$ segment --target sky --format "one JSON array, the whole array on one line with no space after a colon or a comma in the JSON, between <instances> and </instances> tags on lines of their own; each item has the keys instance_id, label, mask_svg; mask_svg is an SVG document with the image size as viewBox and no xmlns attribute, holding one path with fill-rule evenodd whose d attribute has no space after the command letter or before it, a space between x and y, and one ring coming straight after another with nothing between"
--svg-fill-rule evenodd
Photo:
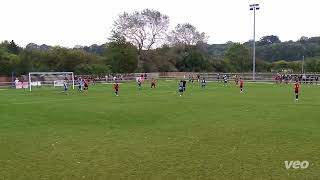
<instances>
[{"instance_id":1,"label":"sky","mask_svg":"<svg viewBox=\"0 0 320 180\"><path fill-rule=\"evenodd\" d=\"M113 22L117 19L118 15L125 11L130 12L142 10L146 8L157 10L170 17L170 29L174 28L176 24L189 22L194 25L199 31L204 32L209 36L208 44L217 44L224 43L228 41L239 42L245 42L253 38L253 11L249 11L249 4L256 3L260 3L260 10L256 12L256 40L266 35L278 35L281 41L297 40L302 36L312 37L313 36L320 36L320 23L317 21L320 16L319 8L320 4L320 0L221 0L0 0L0 41L7 40L13 40L19 45L25 47L28 43L45 44L55 46L73 47L76 45L88 46L94 44L102 44L108 41Z\"/></svg>"}]
</instances>

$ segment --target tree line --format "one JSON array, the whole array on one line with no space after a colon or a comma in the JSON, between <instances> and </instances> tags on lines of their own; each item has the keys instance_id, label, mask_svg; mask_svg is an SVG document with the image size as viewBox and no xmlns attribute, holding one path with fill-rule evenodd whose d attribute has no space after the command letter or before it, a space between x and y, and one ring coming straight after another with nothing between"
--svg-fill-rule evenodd
<instances>
[{"instance_id":1,"label":"tree line","mask_svg":"<svg viewBox=\"0 0 320 180\"><path fill-rule=\"evenodd\" d=\"M208 36L189 23L185 23L177 24L173 30L169 30L170 21L168 16L155 10L147 9L130 13L125 12L117 17L113 25L111 36L107 42L101 45L81 46L76 46L73 48L68 48L57 46L39 45L32 43L23 48L16 45L14 41L3 41L0 45L0 75L9 75L13 74L20 75L33 71L73 71L78 74L98 74L144 72L167 72L171 71L216 72L249 72L252 68L252 48L253 42L249 41L244 43L230 42L223 44L207 44ZM320 37L302 37L296 41L290 41L282 42L277 35L269 35L261 38L256 44L256 54L257 60L256 65L257 71L263 72L278 71L285 69L289 69L295 72L301 72L302 66L302 58L305 57L304 69L308 72L320 72Z\"/></svg>"}]
</instances>

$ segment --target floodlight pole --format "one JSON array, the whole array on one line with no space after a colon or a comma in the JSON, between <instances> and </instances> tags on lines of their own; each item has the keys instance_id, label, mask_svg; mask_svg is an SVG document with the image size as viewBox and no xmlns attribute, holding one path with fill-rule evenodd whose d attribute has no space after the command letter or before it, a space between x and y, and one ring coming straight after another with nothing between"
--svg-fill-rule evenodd
<instances>
[{"instance_id":1,"label":"floodlight pole","mask_svg":"<svg viewBox=\"0 0 320 180\"><path fill-rule=\"evenodd\" d=\"M251 4L250 6L250 10L253 10L254 14L253 32L253 72L252 77L254 81L255 79L256 63L256 59L255 55L256 57L255 46L255 32L256 26L255 28L256 21L255 23L256 19L256 10L259 10L260 9L259 4Z\"/></svg>"},{"instance_id":2,"label":"floodlight pole","mask_svg":"<svg viewBox=\"0 0 320 180\"><path fill-rule=\"evenodd\" d=\"M255 64L256 66L255 62L256 64L255 59L255 11L256 11L254 7L254 26L253 30L254 28L253 34L254 32L253 37L253 80L255 80L255 67L256 69Z\"/></svg>"},{"instance_id":3,"label":"floodlight pole","mask_svg":"<svg viewBox=\"0 0 320 180\"><path fill-rule=\"evenodd\" d=\"M28 74L29 86L29 90L31 93L32 89L31 85L32 87L31 82L31 73Z\"/></svg>"},{"instance_id":4,"label":"floodlight pole","mask_svg":"<svg viewBox=\"0 0 320 180\"><path fill-rule=\"evenodd\" d=\"M72 86L74 90L75 88L75 84L74 73L72 71Z\"/></svg>"}]
</instances>

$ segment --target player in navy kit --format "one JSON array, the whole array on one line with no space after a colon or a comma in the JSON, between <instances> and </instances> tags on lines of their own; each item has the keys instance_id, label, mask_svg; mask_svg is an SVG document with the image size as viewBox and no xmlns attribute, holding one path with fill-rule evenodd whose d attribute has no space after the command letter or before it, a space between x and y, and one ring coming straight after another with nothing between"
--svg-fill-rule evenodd
<instances>
[{"instance_id":1,"label":"player in navy kit","mask_svg":"<svg viewBox=\"0 0 320 180\"><path fill-rule=\"evenodd\" d=\"M182 80L179 82L178 89L180 96L182 96L184 91L184 84Z\"/></svg>"},{"instance_id":2,"label":"player in navy kit","mask_svg":"<svg viewBox=\"0 0 320 180\"><path fill-rule=\"evenodd\" d=\"M207 87L206 86L206 81L204 77L201 82L202 89L203 88Z\"/></svg>"}]
</instances>

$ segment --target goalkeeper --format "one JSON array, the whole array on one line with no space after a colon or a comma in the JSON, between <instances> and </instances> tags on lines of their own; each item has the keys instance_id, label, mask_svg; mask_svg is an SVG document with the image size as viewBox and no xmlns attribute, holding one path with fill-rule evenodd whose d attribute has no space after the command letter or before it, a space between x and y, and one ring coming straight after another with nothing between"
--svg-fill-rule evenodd
<instances>
[{"instance_id":1,"label":"goalkeeper","mask_svg":"<svg viewBox=\"0 0 320 180\"><path fill-rule=\"evenodd\" d=\"M66 81L63 81L64 93L65 94L67 94L67 85Z\"/></svg>"}]
</instances>

